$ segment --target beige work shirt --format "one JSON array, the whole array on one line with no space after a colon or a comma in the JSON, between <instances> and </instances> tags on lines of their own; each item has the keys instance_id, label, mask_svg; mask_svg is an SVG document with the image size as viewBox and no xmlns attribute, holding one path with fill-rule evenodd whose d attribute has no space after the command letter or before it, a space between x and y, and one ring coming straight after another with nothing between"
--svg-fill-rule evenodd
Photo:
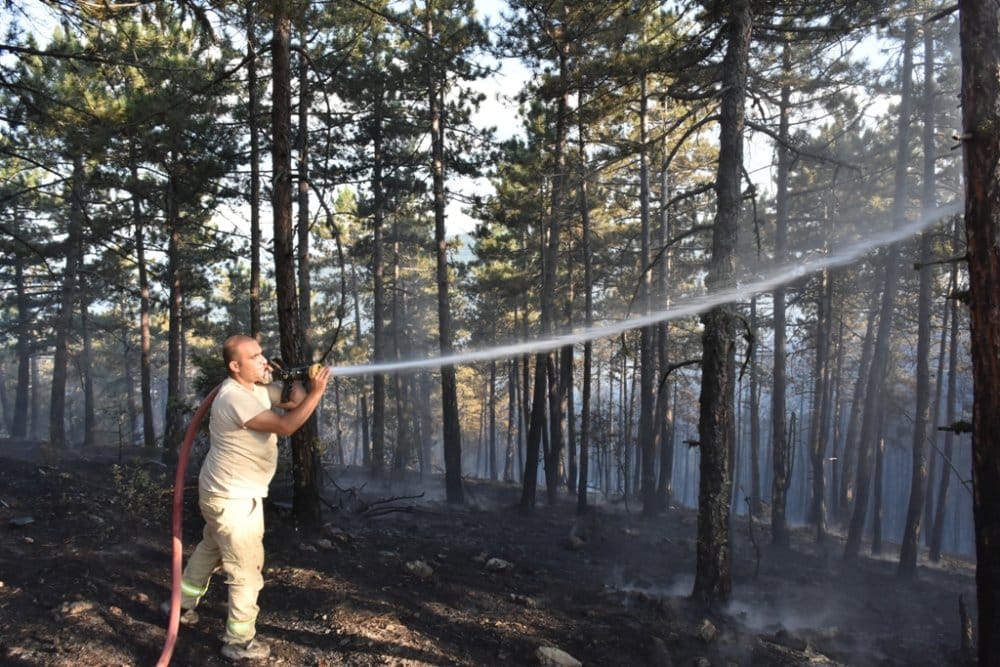
<instances>
[{"instance_id":1,"label":"beige work shirt","mask_svg":"<svg viewBox=\"0 0 1000 667\"><path fill-rule=\"evenodd\" d=\"M272 406L272 401L280 400L280 387L255 385L250 391L231 377L223 382L211 408L210 419L210 447L199 474L199 493L228 498L261 498L267 496L268 486L276 471L278 452L276 435L247 428L246 423Z\"/></svg>"}]
</instances>

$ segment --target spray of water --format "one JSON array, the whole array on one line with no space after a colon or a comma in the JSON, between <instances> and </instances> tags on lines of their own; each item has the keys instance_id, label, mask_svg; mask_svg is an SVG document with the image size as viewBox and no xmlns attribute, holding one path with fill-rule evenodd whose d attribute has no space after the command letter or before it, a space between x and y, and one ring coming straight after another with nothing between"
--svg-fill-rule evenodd
<instances>
[{"instance_id":1,"label":"spray of water","mask_svg":"<svg viewBox=\"0 0 1000 667\"><path fill-rule=\"evenodd\" d=\"M632 329L696 315L721 305L745 299L774 289L816 272L849 264L870 251L905 239L919 232L939 220L962 210L962 202L957 202L931 210L914 221L898 227L876 233L830 252L778 266L753 280L733 287L683 299L668 308L612 322L574 330L554 336L472 350L445 356L437 356L381 363L339 366L332 369L336 376L352 376L409 371L478 362L549 351L590 340L615 336Z\"/></svg>"}]
</instances>

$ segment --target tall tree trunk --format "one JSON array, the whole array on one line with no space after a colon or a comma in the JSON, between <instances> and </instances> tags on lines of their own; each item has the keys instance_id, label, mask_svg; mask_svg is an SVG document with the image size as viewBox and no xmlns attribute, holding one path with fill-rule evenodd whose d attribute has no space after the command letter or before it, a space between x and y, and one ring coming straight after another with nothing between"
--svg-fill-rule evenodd
<instances>
[{"instance_id":1,"label":"tall tree trunk","mask_svg":"<svg viewBox=\"0 0 1000 667\"><path fill-rule=\"evenodd\" d=\"M699 427L699 437L701 454L695 579L692 597L706 604L725 603L731 596L730 508L729 501L732 481L729 468L734 433L733 428L735 317L733 303L713 308L701 316L704 324ZM718 171L716 180L717 210L713 227L712 256L707 282L710 291L728 289L734 285L736 237L741 206L741 184L746 85L752 26L751 8L748 0L736 0L731 4L727 27L727 48L722 65L722 92L720 115L720 141Z\"/></svg>"},{"instance_id":2,"label":"tall tree trunk","mask_svg":"<svg viewBox=\"0 0 1000 667\"><path fill-rule=\"evenodd\" d=\"M664 509L669 508L673 494L672 482L674 463L674 417L671 388L675 382L669 375L661 375L656 394L656 406L654 426L657 436L660 462L657 488L658 506ZM670 193L670 169L669 158L665 158L662 165L660 185L660 214L659 237L662 254L658 263L657 281L662 308L671 307L669 288L672 277L672 263L673 253L669 247L671 231L671 221L669 209ZM663 321L656 326L657 365L661 374L665 374L669 361L670 321ZM666 152L666 137L662 143Z\"/></svg>"},{"instance_id":3,"label":"tall tree trunk","mask_svg":"<svg viewBox=\"0 0 1000 667\"><path fill-rule=\"evenodd\" d=\"M928 477L927 456L931 421L930 402L931 292L933 278L930 263L932 259L932 234L926 230L920 236L920 259L918 309L918 336L916 366L916 404L914 412L910 493L898 568L898 574L903 577L912 578L916 576L922 514L924 508ZM924 24L924 58L923 125L922 144L924 152L921 206L924 215L931 215L936 205L934 167L935 150L934 95L934 54L931 24Z\"/></svg>"},{"instance_id":4,"label":"tall tree trunk","mask_svg":"<svg viewBox=\"0 0 1000 667\"><path fill-rule=\"evenodd\" d=\"M882 417L875 408L876 401L880 399L889 369L892 321L901 259L900 243L891 244L887 254L885 282L874 352L869 375L858 453L857 499L854 505L844 552L845 560L854 560L858 556L865 526L871 489L871 451L875 443L878 420ZM893 222L897 227L905 223L908 185L907 172L910 154L909 141L911 125L913 44L915 35L915 21L911 18L906 20L903 48L903 59L897 142L897 152L894 181Z\"/></svg>"},{"instance_id":5,"label":"tall tree trunk","mask_svg":"<svg viewBox=\"0 0 1000 667\"><path fill-rule=\"evenodd\" d=\"M872 291L870 296L865 331L852 398L852 402L848 418L848 428L845 437L841 483L840 488L836 490L840 497L838 522L842 525L846 523L854 498L854 473L858 458L860 428L867 390L867 384L874 347L878 310L880 289L876 287Z\"/></svg>"},{"instance_id":6,"label":"tall tree trunk","mask_svg":"<svg viewBox=\"0 0 1000 667\"><path fill-rule=\"evenodd\" d=\"M54 450L62 449L68 444L66 438L66 389L68 373L69 347L74 306L77 301L78 288L77 279L82 260L83 226L85 212L83 191L85 174L83 157L74 156L72 174L70 182L70 208L66 241L66 261L60 295L59 308L54 327L55 336L49 421L49 443Z\"/></svg>"},{"instance_id":7,"label":"tall tree trunk","mask_svg":"<svg viewBox=\"0 0 1000 667\"><path fill-rule=\"evenodd\" d=\"M250 175L248 199L250 215L250 292L249 299L250 327L249 336L259 339L261 331L260 283L261 279L261 234L260 211L261 188L260 169L260 95L257 66L256 10L257 2L247 2L246 7L246 18L248 114Z\"/></svg>"},{"instance_id":8,"label":"tall tree trunk","mask_svg":"<svg viewBox=\"0 0 1000 667\"><path fill-rule=\"evenodd\" d=\"M178 208L176 176L170 175L167 182L166 193L166 215L169 238L168 243L168 266L167 270L169 289L167 398L164 425L164 460L169 463L175 462L184 427L185 400L181 390L183 366L182 353L184 284L182 278L184 236L180 228L181 224Z\"/></svg>"},{"instance_id":9,"label":"tall tree trunk","mask_svg":"<svg viewBox=\"0 0 1000 667\"><path fill-rule=\"evenodd\" d=\"M299 81L297 174L298 178L296 268L298 303L298 357L294 359L296 366L313 362L311 307L310 219L309 197L311 185L309 167L310 162L308 129L311 95L308 77L309 70L306 58L300 55L298 74ZM321 523L321 508L319 499L322 483L319 438L319 415L322 409L322 402L302 427L291 436L294 486L293 511L299 523L315 530Z\"/></svg>"},{"instance_id":10,"label":"tall tree trunk","mask_svg":"<svg viewBox=\"0 0 1000 667\"><path fill-rule=\"evenodd\" d=\"M641 491L644 516L652 516L658 509L656 489L656 440L654 434L654 410L653 393L657 370L655 360L655 330L651 324L640 328L640 405L639 446L641 450ZM647 136L648 99L646 89L648 76L643 71L640 75L639 151L640 171L640 249L639 306L641 314L646 315L650 312L652 286L650 212L650 197Z\"/></svg>"},{"instance_id":11,"label":"tall tree trunk","mask_svg":"<svg viewBox=\"0 0 1000 667\"><path fill-rule=\"evenodd\" d=\"M995 297L1000 291L1000 131L1000 24L1000 5L994 0L983 2L959 0L962 61L962 101L965 195L965 215L969 270L972 374L973 378L973 460L974 512L976 535L979 660L980 665L1000 664L1000 513L1000 441L1000 392L995 390L1000 384L1000 301Z\"/></svg>"},{"instance_id":12,"label":"tall tree trunk","mask_svg":"<svg viewBox=\"0 0 1000 667\"><path fill-rule=\"evenodd\" d=\"M367 469L370 465L371 457L371 443L370 439L367 396L367 389L363 378L358 378L358 389L359 415L362 456L362 463ZM358 283L356 274L352 269L351 278L351 290L355 316L354 337L355 345L360 348L362 344L362 338L361 334L362 326L360 307L360 296L358 292Z\"/></svg>"},{"instance_id":13,"label":"tall tree trunk","mask_svg":"<svg viewBox=\"0 0 1000 667\"><path fill-rule=\"evenodd\" d=\"M23 263L15 261L15 283L17 311L17 339L16 343L17 371L15 395L13 414L10 420L10 433L13 438L25 438L28 433L29 403L31 383L31 316L30 301L27 295Z\"/></svg>"},{"instance_id":14,"label":"tall tree trunk","mask_svg":"<svg viewBox=\"0 0 1000 667\"><path fill-rule=\"evenodd\" d=\"M581 417L579 455L579 472L577 484L577 499L576 510L578 514L582 514L587 510L590 469L590 447L592 423L591 414L592 386L593 342L589 338L584 342L582 378ZM591 249L591 223L589 211L588 180L586 169L581 169L578 198L582 231L582 252L584 260L584 326L589 330L593 323L593 263ZM579 155L581 164L586 164L588 137L587 128L582 120L579 124ZM579 100L581 107L584 103L584 94L581 90Z\"/></svg>"},{"instance_id":15,"label":"tall tree trunk","mask_svg":"<svg viewBox=\"0 0 1000 667\"><path fill-rule=\"evenodd\" d=\"M383 252L383 232L385 213L384 173L385 163L383 140L384 105L385 93L379 88L375 98L372 179L372 194L374 202L372 247L373 299L372 305L373 361L377 366L385 360L385 335L384 324L385 298ZM373 386L371 447L370 462L372 473L377 477L383 474L385 462L385 412L386 396L385 377L383 373L375 372L372 377Z\"/></svg>"},{"instance_id":16,"label":"tall tree trunk","mask_svg":"<svg viewBox=\"0 0 1000 667\"><path fill-rule=\"evenodd\" d=\"M791 541L787 517L787 494L791 482L789 475L791 454L787 448L786 417L786 338L786 291L783 285L776 288L773 295L773 333L774 341L771 413L772 431L772 471L771 538L774 545L787 547ZM785 82L780 90L778 159L776 186L775 260L779 265L786 261L787 230L789 213L789 200L788 183L791 166L791 156L789 148L791 93L791 87ZM787 82L791 69L790 45L784 44L782 52L782 71Z\"/></svg>"},{"instance_id":17,"label":"tall tree trunk","mask_svg":"<svg viewBox=\"0 0 1000 667\"><path fill-rule=\"evenodd\" d=\"M276 298L279 324L281 357L288 364L300 364L305 358L297 292L292 215L293 185L291 158L291 23L285 5L276 5L273 20L272 62L273 78L272 129L272 162L274 171L272 200ZM321 511L319 498L318 471L313 458L315 433L305 426L292 436L293 475L294 479L293 513L300 528L308 533L318 531L321 521Z\"/></svg>"},{"instance_id":18,"label":"tall tree trunk","mask_svg":"<svg viewBox=\"0 0 1000 667\"><path fill-rule=\"evenodd\" d=\"M442 358L452 355L452 327L449 294L448 255L445 220L445 144L443 106L445 92L443 88L443 74L436 65L429 69L428 97L432 154L431 158L435 227L437 296L439 335L439 345ZM449 503L464 503L464 491L462 485L462 462L461 427L458 406L456 372L452 364L441 366L442 419L446 496ZM433 41L434 27L430 3L426 6L426 36Z\"/></svg>"},{"instance_id":19,"label":"tall tree trunk","mask_svg":"<svg viewBox=\"0 0 1000 667\"><path fill-rule=\"evenodd\" d=\"M760 403L757 353L758 345L755 341L750 351L749 368L750 451L751 485L748 512L755 517L760 516L762 512L761 495L760 453L761 434L760 419ZM758 341L758 331L757 297L751 298L751 306L750 327L752 339Z\"/></svg>"},{"instance_id":20,"label":"tall tree trunk","mask_svg":"<svg viewBox=\"0 0 1000 667\"><path fill-rule=\"evenodd\" d=\"M826 404L824 398L827 392L830 339L831 305L831 282L829 271L823 270L820 274L819 294L817 300L816 347L813 409L810 430L810 457L812 472L812 493L810 509L810 521L815 528L817 544L824 542L826 535L826 510L825 506L826 488L825 464L827 443L826 432L827 417L824 410Z\"/></svg>"},{"instance_id":21,"label":"tall tree trunk","mask_svg":"<svg viewBox=\"0 0 1000 667\"><path fill-rule=\"evenodd\" d=\"M79 358L79 367L83 386L84 402L83 447L87 450L96 446L96 432L97 428L96 407L92 362L92 336L90 331L89 312L90 299L85 294L81 294L80 313L80 328L82 345Z\"/></svg>"},{"instance_id":22,"label":"tall tree trunk","mask_svg":"<svg viewBox=\"0 0 1000 667\"><path fill-rule=\"evenodd\" d=\"M569 44L560 27L556 27L550 36L557 49L559 76L562 88L557 99L553 148L553 172L547 246L543 282L543 336L552 332L555 313L555 295L562 225L564 192L566 188L566 156L567 126L569 114ZM565 393L560 377L554 371L557 365L556 353L549 353L546 365L549 369L549 439L550 443L545 462L546 491L548 502L553 505L557 499L561 469L560 465L563 447L563 425ZM547 328L544 324L546 320L545 311L549 312ZM567 9L563 6L564 15Z\"/></svg>"},{"instance_id":23,"label":"tall tree trunk","mask_svg":"<svg viewBox=\"0 0 1000 667\"><path fill-rule=\"evenodd\" d=\"M151 319L150 292L149 279L145 253L145 223L141 208L140 184L138 171L137 142L133 137L130 143L130 180L132 184L132 211L138 280L140 329L140 398L142 409L143 445L148 451L153 451L156 443L152 388L151 357L152 340L150 327Z\"/></svg>"},{"instance_id":24,"label":"tall tree trunk","mask_svg":"<svg viewBox=\"0 0 1000 667\"><path fill-rule=\"evenodd\" d=\"M872 521L872 533L871 552L876 557L882 553L883 531L883 492L885 480L884 466L885 458L885 447L884 436L880 430L876 443L874 484L872 508L873 512ZM881 414L879 419L884 422Z\"/></svg>"},{"instance_id":25,"label":"tall tree trunk","mask_svg":"<svg viewBox=\"0 0 1000 667\"><path fill-rule=\"evenodd\" d=\"M947 502L951 478L953 474L953 463L955 431L949 427L945 434L939 483L929 547L929 558L934 562L939 562L941 555ZM948 379L946 393L945 426L950 427L954 424L956 417L959 324L958 319L958 302L956 297L952 296L950 304L950 338L948 358ZM958 266L952 265L950 285L952 294L958 289ZM954 227L956 238L960 231L957 221Z\"/></svg>"},{"instance_id":26,"label":"tall tree trunk","mask_svg":"<svg viewBox=\"0 0 1000 667\"><path fill-rule=\"evenodd\" d=\"M489 372L488 403L489 414L488 415L488 447L489 459L488 471L489 479L493 481L498 481L497 456L497 435L496 412L497 394L496 396L497 366L496 360L491 360Z\"/></svg>"}]
</instances>

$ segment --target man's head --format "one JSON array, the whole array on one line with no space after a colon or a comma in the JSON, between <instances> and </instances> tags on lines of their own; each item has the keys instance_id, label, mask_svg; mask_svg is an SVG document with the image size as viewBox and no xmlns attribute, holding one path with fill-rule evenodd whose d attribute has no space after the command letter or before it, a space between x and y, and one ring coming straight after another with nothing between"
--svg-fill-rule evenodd
<instances>
[{"instance_id":1,"label":"man's head","mask_svg":"<svg viewBox=\"0 0 1000 667\"><path fill-rule=\"evenodd\" d=\"M260 383L266 380L266 374L268 367L268 362L259 344L254 338L243 335L236 335L228 337L223 345L222 352L223 359L228 375L244 384Z\"/></svg>"}]
</instances>

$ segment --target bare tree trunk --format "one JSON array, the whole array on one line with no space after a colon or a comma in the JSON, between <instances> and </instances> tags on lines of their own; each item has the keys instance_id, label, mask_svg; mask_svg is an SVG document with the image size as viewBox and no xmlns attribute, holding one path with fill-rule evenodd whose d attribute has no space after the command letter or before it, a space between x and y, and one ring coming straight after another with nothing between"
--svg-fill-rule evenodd
<instances>
[{"instance_id":1,"label":"bare tree trunk","mask_svg":"<svg viewBox=\"0 0 1000 667\"><path fill-rule=\"evenodd\" d=\"M9 417L9 427L11 436L15 438L24 438L28 433L29 402L31 387L31 340L32 336L31 325L32 320L30 302L27 293L23 262L15 261L15 298L17 306L17 339L15 348L17 361L17 377L13 412L13 416L4 414Z\"/></svg>"},{"instance_id":2,"label":"bare tree trunk","mask_svg":"<svg viewBox=\"0 0 1000 667\"><path fill-rule=\"evenodd\" d=\"M577 513L582 514L586 511L588 503L587 493L590 474L590 447L592 423L591 415L592 387L593 343L588 339L584 344L580 441L579 460L579 475L577 485ZM585 309L584 320L586 328L591 328L593 321L593 265L591 249L591 223L589 211L588 182L586 170L582 170L579 188L579 202L582 230L582 252L584 260L584 287ZM586 164L588 135L585 125L581 120L579 127L579 153L581 164ZM584 104L584 94L581 90L578 102Z\"/></svg>"},{"instance_id":3,"label":"bare tree trunk","mask_svg":"<svg viewBox=\"0 0 1000 667\"><path fill-rule=\"evenodd\" d=\"M985 2L959 1L962 60L962 86L966 240L968 251L973 389L973 477L976 536L979 662L982 666L1000 664L1000 517L996 510L1000 502L1000 393L995 390L1000 384L1000 301L995 297L1000 291L1000 131L1000 5L994 0Z\"/></svg>"},{"instance_id":4,"label":"bare tree trunk","mask_svg":"<svg viewBox=\"0 0 1000 667\"><path fill-rule=\"evenodd\" d=\"M366 468L370 467L371 457L371 442L369 428L370 423L368 414L367 387L363 378L358 378L358 387L359 416L362 456L362 463ZM361 333L362 325L360 309L360 297L358 291L357 277L352 269L351 289L355 315L354 339L357 346L361 348Z\"/></svg>"},{"instance_id":5,"label":"bare tree trunk","mask_svg":"<svg viewBox=\"0 0 1000 667\"><path fill-rule=\"evenodd\" d=\"M182 354L184 285L182 279L182 262L183 236L178 208L176 178L171 175L168 179L166 189L166 215L169 238L168 243L168 282L169 286L168 363L167 396L164 425L164 462L172 463L176 461L177 453L184 429L183 419L185 408L185 400L181 387L182 383L183 361Z\"/></svg>"},{"instance_id":6,"label":"bare tree trunk","mask_svg":"<svg viewBox=\"0 0 1000 667\"><path fill-rule=\"evenodd\" d=\"M772 470L773 474L771 512L772 544L779 546L789 546L790 535L787 517L787 495L791 482L788 475L791 455L787 448L786 419L786 355L786 291L783 285L776 288L773 297L773 334L774 338L772 395L771 406L772 436ZM776 181L775 261L780 264L786 260L786 251L789 201L788 182L791 165L791 155L788 146L790 120L791 90L789 84L783 84L780 92L779 121L778 163ZM782 51L782 72L787 76L791 70L790 46L785 44Z\"/></svg>"},{"instance_id":7,"label":"bare tree trunk","mask_svg":"<svg viewBox=\"0 0 1000 667\"><path fill-rule=\"evenodd\" d=\"M865 403L867 384L872 355L874 350L875 332L878 314L878 299L881 289L873 288L870 297L866 325L853 393L851 407L848 417L848 428L845 437L841 485L837 492L840 497L838 522L842 524L846 521L854 500L854 471L858 455L859 445L858 441L863 408Z\"/></svg>"},{"instance_id":8,"label":"bare tree trunk","mask_svg":"<svg viewBox=\"0 0 1000 667\"><path fill-rule=\"evenodd\" d=\"M900 243L892 243L887 254L885 283L873 358L870 370L858 454L857 500L854 505L844 552L845 560L857 559L865 525L871 488L871 450L875 443L877 421L881 417L874 409L874 402L881 397L889 367L892 322L900 264ZM905 222L908 184L907 172L910 154L909 141L911 125L910 118L912 102L912 65L915 28L913 18L906 19L903 48L902 87L900 99L896 162L894 182L893 221L896 227Z\"/></svg>"},{"instance_id":9,"label":"bare tree trunk","mask_svg":"<svg viewBox=\"0 0 1000 667\"><path fill-rule=\"evenodd\" d=\"M496 415L496 405L497 399L496 392L497 370L496 360L491 360L489 372L490 380L488 390L488 450L489 460L488 471L489 479L493 481L498 481L497 458L497 438Z\"/></svg>"},{"instance_id":10,"label":"bare tree trunk","mask_svg":"<svg viewBox=\"0 0 1000 667\"><path fill-rule=\"evenodd\" d=\"M291 117L291 64L290 59L291 23L285 6L275 5L274 36L272 44L273 79L272 132L272 162L274 170L272 204L274 219L274 234L275 280L282 360L289 364L301 363L305 359L297 290L292 218ZM293 513L300 528L308 532L318 531L321 523L321 509L319 499L319 472L314 459L314 447L315 431L305 426L292 436L292 448L294 479Z\"/></svg>"},{"instance_id":11,"label":"bare tree trunk","mask_svg":"<svg viewBox=\"0 0 1000 667\"><path fill-rule=\"evenodd\" d=\"M310 215L309 198L311 185L309 167L310 160L308 132L311 95L308 77L309 69L306 59L300 54L298 73L299 82L297 175L298 179L296 271L298 296L298 344L299 356L294 360L297 365L313 362L311 307ZM319 442L319 416L322 410L322 402L302 427L291 436L291 444L294 464L293 468L294 488L293 509L298 520L314 528L321 524L321 509L319 497L323 484Z\"/></svg>"},{"instance_id":12,"label":"bare tree trunk","mask_svg":"<svg viewBox=\"0 0 1000 667\"><path fill-rule=\"evenodd\" d=\"M83 181L85 176L83 158L78 156L74 158L70 187L70 211L68 221L66 248L66 259L60 296L59 308L54 327L55 341L53 363L48 439L51 447L56 450L64 448L68 444L66 440L66 391L69 355L69 342L72 325L72 316L78 293L77 279L82 259L82 241L84 212Z\"/></svg>"},{"instance_id":13,"label":"bare tree trunk","mask_svg":"<svg viewBox=\"0 0 1000 667\"><path fill-rule=\"evenodd\" d=\"M819 294L817 301L816 348L813 408L810 430L810 454L812 473L812 493L810 511L810 520L816 529L816 540L819 544L825 541L826 533L826 514L825 501L826 487L825 464L827 440L826 435L825 393L828 384L831 308L831 279L828 271L824 270L820 274Z\"/></svg>"},{"instance_id":14,"label":"bare tree trunk","mask_svg":"<svg viewBox=\"0 0 1000 667\"><path fill-rule=\"evenodd\" d=\"M761 490L760 457L761 429L760 424L760 405L757 352L758 346L755 341L750 351L749 366L750 454L751 489L749 495L749 513L755 517L762 515ZM757 296L751 298L751 310L750 323L751 335L754 341L758 340Z\"/></svg>"},{"instance_id":15,"label":"bare tree trunk","mask_svg":"<svg viewBox=\"0 0 1000 667\"><path fill-rule=\"evenodd\" d=\"M884 465L885 443L881 428L876 443L873 503L871 554L876 556L882 554L882 527L883 511ZM880 415L880 419L884 424L884 420Z\"/></svg>"},{"instance_id":16,"label":"bare tree trunk","mask_svg":"<svg viewBox=\"0 0 1000 667\"><path fill-rule=\"evenodd\" d=\"M250 220L250 293L249 297L250 325L249 335L259 339L261 324L260 286L261 270L260 248L261 242L260 205L261 194L260 175L260 152L259 99L260 95L257 70L257 41L255 31L256 16L255 11L257 3L249 2L246 6L247 61L248 75L247 85L248 93L248 115L250 162L249 200Z\"/></svg>"},{"instance_id":17,"label":"bare tree trunk","mask_svg":"<svg viewBox=\"0 0 1000 667\"><path fill-rule=\"evenodd\" d=\"M150 326L151 316L149 280L145 252L145 225L141 205L142 198L140 188L136 139L131 137L130 142L129 170L132 195L132 214L138 281L140 340L140 395L142 418L144 447L151 451L155 448L156 441L155 437L151 371L151 335Z\"/></svg>"},{"instance_id":18,"label":"bare tree trunk","mask_svg":"<svg viewBox=\"0 0 1000 667\"><path fill-rule=\"evenodd\" d=\"M445 146L443 109L444 93L439 76L444 76L435 65L430 70L430 78L428 82L428 99L430 114L430 129L432 149L432 167L437 267L437 286L440 353L444 357L450 356L452 352L452 330L449 289L447 246L445 223ZM442 417L446 494L449 503L464 503L464 493L461 480L462 472L461 429L458 406L456 373L453 365L443 365L441 369ZM434 35L434 27L429 2L426 8L426 35L430 40Z\"/></svg>"},{"instance_id":19,"label":"bare tree trunk","mask_svg":"<svg viewBox=\"0 0 1000 667\"><path fill-rule=\"evenodd\" d=\"M731 484L729 465L733 443L733 412L735 341L735 317L732 304L715 307L701 316L704 323L699 429L701 455L695 580L692 597L706 604L725 603L731 596L730 508L729 503ZM734 282L737 229L741 205L741 184L746 85L752 26L752 16L749 0L736 0L731 4L727 27L727 48L722 65L722 93L720 115L720 144L716 190L718 205L713 229L712 256L707 283L710 291L731 288Z\"/></svg>"},{"instance_id":20,"label":"bare tree trunk","mask_svg":"<svg viewBox=\"0 0 1000 667\"><path fill-rule=\"evenodd\" d=\"M654 425L658 435L660 464L657 488L658 504L661 508L667 509L672 501L673 491L672 481L674 465L674 414L670 391L675 382L670 376L661 376L657 394L657 406ZM658 264L658 284L663 308L669 308L671 304L669 293L669 287L672 276L672 262L673 254L668 246L670 240L671 220L668 206L670 195L669 162L665 159L662 166L660 200L660 223L659 238L662 249L662 255ZM669 360L670 324L668 320L657 325L656 341L657 347L657 363L661 374L666 372ZM664 151L666 144L666 138L664 138Z\"/></svg>"},{"instance_id":21,"label":"bare tree trunk","mask_svg":"<svg viewBox=\"0 0 1000 667\"><path fill-rule=\"evenodd\" d=\"M952 463L955 435L954 429L948 429L945 434L939 483L929 547L929 557L934 562L939 562L942 549L942 542L945 519L945 513L949 491L950 481L953 474ZM948 379L946 393L945 425L949 427L955 422L956 416L958 353L958 338L959 330L957 298L952 297L950 304L950 338L948 358ZM952 294L957 290L958 280L958 266L953 264L950 283ZM956 246L960 230L957 221L954 230Z\"/></svg>"},{"instance_id":22,"label":"bare tree trunk","mask_svg":"<svg viewBox=\"0 0 1000 667\"><path fill-rule=\"evenodd\" d=\"M930 330L932 273L930 263L932 259L932 234L926 231L921 234L918 309L918 337L916 365L916 404L914 412L910 493L898 568L899 576L911 578L916 576L922 514L924 508L928 476L927 457L931 418L930 411L930 380L929 373L931 334ZM935 148L934 97L934 60L933 39L929 25L924 25L924 52L923 134L922 139L924 158L921 208L925 215L930 215L936 205L934 169Z\"/></svg>"},{"instance_id":23,"label":"bare tree trunk","mask_svg":"<svg viewBox=\"0 0 1000 667\"><path fill-rule=\"evenodd\" d=\"M81 292L80 315L80 327L82 342L82 347L79 359L79 365L83 387L84 401L84 421L83 448L93 448L96 444L96 432L97 426L92 361L92 338L88 313L90 298L85 294Z\"/></svg>"},{"instance_id":24,"label":"bare tree trunk","mask_svg":"<svg viewBox=\"0 0 1000 667\"><path fill-rule=\"evenodd\" d=\"M655 330L651 324L640 329L639 359L640 363L640 415L638 445L641 450L641 481L642 515L649 517L657 512L656 476L656 440L654 434L654 410L653 391L657 372L655 360ZM647 120L648 110L647 73L640 72L639 150L640 172L640 240L639 309L644 316L650 312L652 286L652 277L650 245L650 191L649 182Z\"/></svg>"}]
</instances>

